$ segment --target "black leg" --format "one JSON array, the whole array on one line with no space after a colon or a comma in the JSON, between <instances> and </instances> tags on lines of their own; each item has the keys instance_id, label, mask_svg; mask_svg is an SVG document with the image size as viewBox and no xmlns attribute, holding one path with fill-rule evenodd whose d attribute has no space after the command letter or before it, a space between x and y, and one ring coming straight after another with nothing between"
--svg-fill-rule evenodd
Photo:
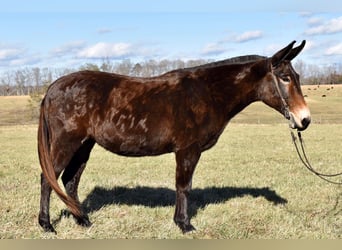
<instances>
[{"instance_id":1,"label":"black leg","mask_svg":"<svg viewBox=\"0 0 342 250\"><path fill-rule=\"evenodd\" d=\"M50 204L50 197L52 189L51 188L49 184L43 174L41 174L41 193L40 206L39 219L38 217L39 223L46 233L47 232L51 232L56 233L55 229L53 227L50 222L49 208Z\"/></svg>"},{"instance_id":2,"label":"black leg","mask_svg":"<svg viewBox=\"0 0 342 250\"><path fill-rule=\"evenodd\" d=\"M49 211L50 205L50 199L52 188L43 174L41 174L41 192L40 205L39 218L38 216L39 223L46 232L52 232L57 233L51 224ZM54 168L55 175L57 179L65 167L67 162L69 158L64 154L59 152L60 153L52 154L50 155L57 155L55 159L51 161L57 165Z\"/></svg>"},{"instance_id":3,"label":"black leg","mask_svg":"<svg viewBox=\"0 0 342 250\"><path fill-rule=\"evenodd\" d=\"M190 219L188 213L188 199L191 188L192 177L197 163L200 157L201 153L199 148L197 144L191 146L187 148L176 152L176 161L177 165L176 172L176 207L174 217L174 221L183 233L189 232L196 229L190 224Z\"/></svg>"},{"instance_id":4,"label":"black leg","mask_svg":"<svg viewBox=\"0 0 342 250\"><path fill-rule=\"evenodd\" d=\"M80 203L78 195L78 187L80 180L82 174L86 166L86 162L88 161L90 153L93 147L95 142L89 139L90 140L85 141L82 145L74 155L72 159L66 168L62 176L62 180L68 195ZM92 226L86 213L82 213L84 214L80 217L75 217L77 224L86 227Z\"/></svg>"}]
</instances>

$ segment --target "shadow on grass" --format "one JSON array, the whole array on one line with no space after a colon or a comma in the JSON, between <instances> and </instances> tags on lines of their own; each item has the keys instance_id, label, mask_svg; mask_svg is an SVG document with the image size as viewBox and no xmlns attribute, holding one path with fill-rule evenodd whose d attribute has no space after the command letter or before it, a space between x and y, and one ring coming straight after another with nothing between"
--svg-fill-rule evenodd
<instances>
[{"instance_id":1,"label":"shadow on grass","mask_svg":"<svg viewBox=\"0 0 342 250\"><path fill-rule=\"evenodd\" d=\"M110 189L99 187L95 187L91 193L86 198L82 204L83 208L86 213L90 213L98 210L107 205L117 204L138 205L149 207L158 207L175 206L175 191L167 188L142 187L138 186L133 188L123 187L117 187ZM195 188L190 192L189 211L190 218L196 215L198 210L209 204L222 203L228 200L235 198L247 196L258 197L263 197L267 200L275 205L287 203L287 200L278 195L275 191L271 190L267 187L263 188L237 187L210 187L202 189Z\"/></svg>"}]
</instances>

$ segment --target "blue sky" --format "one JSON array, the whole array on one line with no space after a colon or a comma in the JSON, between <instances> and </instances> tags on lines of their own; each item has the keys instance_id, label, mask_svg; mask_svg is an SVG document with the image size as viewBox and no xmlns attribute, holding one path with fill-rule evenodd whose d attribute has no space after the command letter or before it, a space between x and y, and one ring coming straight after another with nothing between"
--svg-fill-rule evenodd
<instances>
[{"instance_id":1,"label":"blue sky","mask_svg":"<svg viewBox=\"0 0 342 250\"><path fill-rule=\"evenodd\" d=\"M240 0L233 4L229 1L219 0L204 1L194 0L176 0L170 1L144 0L106 1L102 0L92 1L70 1L60 0L56 2L37 0L24 1L20 0L12 0L1 4L0 17L0 71L4 71L27 67L77 67L82 64L90 62L99 63L105 58L112 60L130 59L134 61L172 59L195 59L200 58L218 60L239 55L256 54L269 56L292 41L307 39L307 46L299 58L310 64L325 65L342 63L342 4L340 0L308 1L289 0L285 1L250 1Z\"/></svg>"}]
</instances>

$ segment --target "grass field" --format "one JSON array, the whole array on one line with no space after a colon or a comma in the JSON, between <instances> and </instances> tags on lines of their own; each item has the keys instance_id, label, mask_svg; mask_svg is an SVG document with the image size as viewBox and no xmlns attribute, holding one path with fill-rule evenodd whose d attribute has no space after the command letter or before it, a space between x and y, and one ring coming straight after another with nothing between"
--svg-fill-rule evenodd
<instances>
[{"instance_id":1,"label":"grass field","mask_svg":"<svg viewBox=\"0 0 342 250\"><path fill-rule=\"evenodd\" d=\"M199 238L266 239L342 239L342 188L322 181L305 169L298 160L294 150L286 123L280 115L261 104L254 104L236 117L228 126L215 147L202 155L194 176L190 210L193 224L198 230L184 236L172 221L175 195L174 189L175 162L173 153L157 157L131 158L119 157L95 146L80 184L79 193L84 207L89 213L93 226L89 228L83 228L76 225L72 218L61 217L59 212L66 207L53 193L51 201L51 218L57 230L57 235L42 232L37 222L37 216L39 208L40 171L36 148L36 126L19 115L19 110L26 110L25 98L0 97L0 124L7 124L0 127L0 238ZM313 115L313 124L303 133L310 159L316 168L325 172L341 172L342 153L340 149L342 138L342 88L338 87L328 90L326 85L315 90L312 86L303 88ZM16 123L16 119L20 119L24 125L8 125ZM16 118L10 115L8 109L18 114Z\"/></svg>"}]
</instances>

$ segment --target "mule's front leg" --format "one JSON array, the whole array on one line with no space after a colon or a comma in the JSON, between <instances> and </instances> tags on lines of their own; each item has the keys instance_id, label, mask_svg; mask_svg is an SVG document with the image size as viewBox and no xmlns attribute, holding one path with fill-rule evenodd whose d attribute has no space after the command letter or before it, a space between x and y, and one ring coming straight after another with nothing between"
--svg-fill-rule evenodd
<instances>
[{"instance_id":1,"label":"mule's front leg","mask_svg":"<svg viewBox=\"0 0 342 250\"><path fill-rule=\"evenodd\" d=\"M197 163L200 157L201 153L197 143L187 148L176 152L176 161L177 165L176 172L176 206L174 218L174 221L177 225L182 231L184 233L194 230L196 229L191 225L190 220L188 213L188 198L191 187L192 177Z\"/></svg>"}]
</instances>

